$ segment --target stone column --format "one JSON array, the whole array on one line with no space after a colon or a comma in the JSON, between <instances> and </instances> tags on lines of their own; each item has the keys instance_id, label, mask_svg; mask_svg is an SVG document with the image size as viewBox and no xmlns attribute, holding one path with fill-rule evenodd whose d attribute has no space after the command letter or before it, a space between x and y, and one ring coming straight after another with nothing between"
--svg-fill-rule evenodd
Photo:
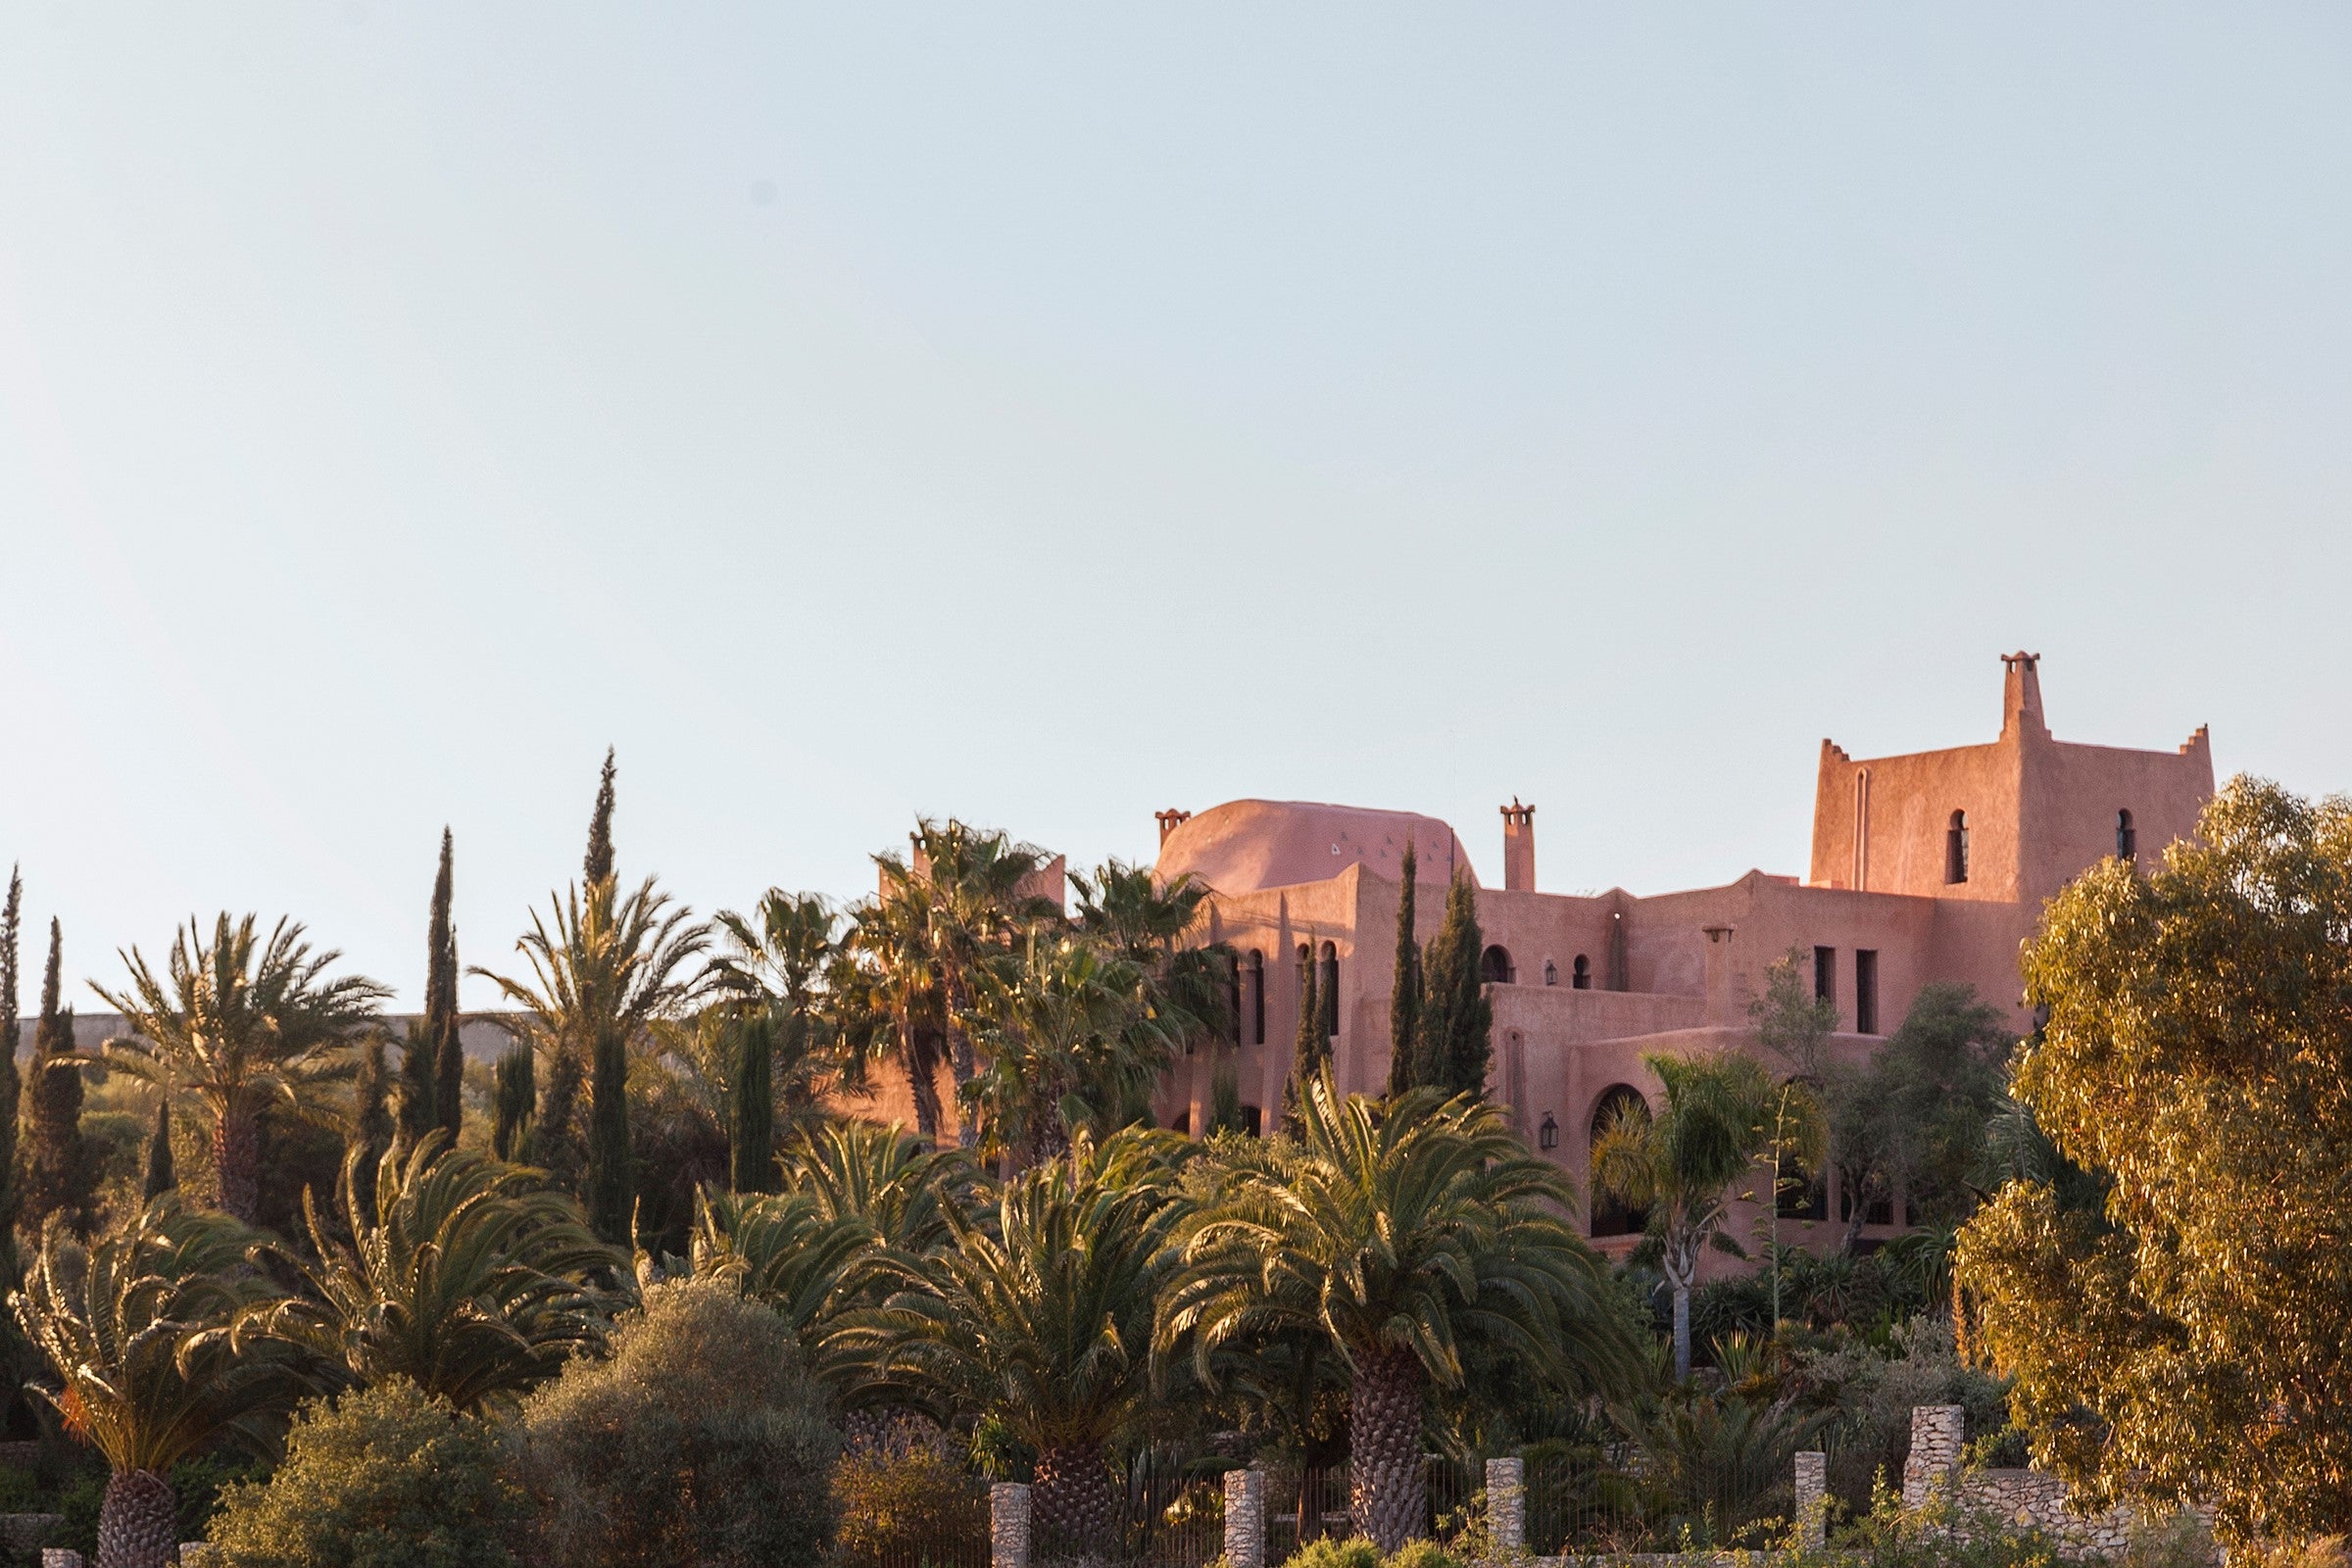
<instances>
[{"instance_id":1,"label":"stone column","mask_svg":"<svg viewBox=\"0 0 2352 1568\"><path fill-rule=\"evenodd\" d=\"M1826 1480L1826 1453L1819 1451L1800 1451L1793 1455L1794 1511L1799 1548L1819 1549L1825 1544L1827 1504Z\"/></svg>"},{"instance_id":2,"label":"stone column","mask_svg":"<svg viewBox=\"0 0 2352 1568\"><path fill-rule=\"evenodd\" d=\"M83 1557L81 1553L68 1548L45 1547L41 1548L41 1568L83 1568Z\"/></svg>"},{"instance_id":3,"label":"stone column","mask_svg":"<svg viewBox=\"0 0 2352 1568\"><path fill-rule=\"evenodd\" d=\"M1903 1471L1903 1506L1914 1509L1924 1505L1934 1492L1947 1485L1960 1464L1964 1444L1964 1409L1958 1405L1934 1405L1913 1407L1910 1449Z\"/></svg>"},{"instance_id":4,"label":"stone column","mask_svg":"<svg viewBox=\"0 0 2352 1568\"><path fill-rule=\"evenodd\" d=\"M1265 1474L1261 1468L1253 1467L1225 1472L1224 1555L1229 1568L1265 1568L1266 1544L1265 1514Z\"/></svg>"},{"instance_id":5,"label":"stone column","mask_svg":"<svg viewBox=\"0 0 2352 1568\"><path fill-rule=\"evenodd\" d=\"M991 1486L991 1568L1028 1568L1031 1554L1032 1531L1032 1488L1018 1483L998 1483Z\"/></svg>"},{"instance_id":6,"label":"stone column","mask_svg":"<svg viewBox=\"0 0 2352 1568\"><path fill-rule=\"evenodd\" d=\"M1489 1533L1494 1551L1501 1556L1516 1556L1526 1549L1526 1496L1523 1459L1516 1457L1487 1459L1485 1469Z\"/></svg>"},{"instance_id":7,"label":"stone column","mask_svg":"<svg viewBox=\"0 0 2352 1568\"><path fill-rule=\"evenodd\" d=\"M215 1560L215 1548L211 1544L191 1542L180 1544L177 1556L178 1568L209 1568Z\"/></svg>"}]
</instances>

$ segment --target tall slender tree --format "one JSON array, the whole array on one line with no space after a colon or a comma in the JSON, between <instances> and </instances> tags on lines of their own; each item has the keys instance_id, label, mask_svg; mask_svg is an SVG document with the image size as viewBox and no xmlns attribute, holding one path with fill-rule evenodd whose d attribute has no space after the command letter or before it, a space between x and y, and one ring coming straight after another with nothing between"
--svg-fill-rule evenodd
<instances>
[{"instance_id":1,"label":"tall slender tree","mask_svg":"<svg viewBox=\"0 0 2352 1568\"><path fill-rule=\"evenodd\" d=\"M1416 893L1417 865L1414 846L1409 837L1403 853L1391 1013L1392 1047L1389 1091L1393 1097L1415 1087L1417 1058L1416 1043L1421 1011L1421 954L1416 932Z\"/></svg>"},{"instance_id":2,"label":"tall slender tree","mask_svg":"<svg viewBox=\"0 0 2352 1568\"><path fill-rule=\"evenodd\" d=\"M534 1054L528 1044L516 1043L508 1047L496 1060L494 1081L492 1150L498 1159L527 1161L530 1127L536 1107Z\"/></svg>"},{"instance_id":3,"label":"tall slender tree","mask_svg":"<svg viewBox=\"0 0 2352 1568\"><path fill-rule=\"evenodd\" d=\"M1480 969L1484 939L1476 916L1475 894L1466 875L1457 875L1449 886L1444 921L1428 948L1424 968L1425 982L1417 1053L1417 1082L1452 1094L1485 1095L1491 1060L1492 1004L1485 994Z\"/></svg>"},{"instance_id":4,"label":"tall slender tree","mask_svg":"<svg viewBox=\"0 0 2352 1568\"><path fill-rule=\"evenodd\" d=\"M170 1102L168 1097L159 1097L156 1120L147 1148L142 1197L150 1202L164 1193L176 1190L176 1178L171 1137Z\"/></svg>"},{"instance_id":5,"label":"tall slender tree","mask_svg":"<svg viewBox=\"0 0 2352 1568\"><path fill-rule=\"evenodd\" d=\"M458 1000L459 974L457 949L452 913L453 874L453 836L445 825L432 898L428 931L428 965L424 1001L424 1024L433 1052L433 1109L435 1123L449 1134L453 1148L462 1129L464 1059Z\"/></svg>"},{"instance_id":6,"label":"tall slender tree","mask_svg":"<svg viewBox=\"0 0 2352 1568\"><path fill-rule=\"evenodd\" d=\"M75 1049L73 1009L62 1003L62 924L53 918L34 1046L30 1147L25 1152L24 1219L36 1235L54 1214L78 1237L87 1239L95 1216L95 1179L79 1125L85 1092Z\"/></svg>"},{"instance_id":7,"label":"tall slender tree","mask_svg":"<svg viewBox=\"0 0 2352 1568\"><path fill-rule=\"evenodd\" d=\"M13 1288L19 1273L14 1236L22 1200L18 1153L21 1082L16 1061L20 1033L20 947L22 897L21 873L13 866L4 906L0 904L0 1009L4 1009L6 1028L5 1049L0 1051L0 1276Z\"/></svg>"},{"instance_id":8,"label":"tall slender tree","mask_svg":"<svg viewBox=\"0 0 2352 1568\"><path fill-rule=\"evenodd\" d=\"M613 748L609 747L600 777L600 784L594 805L583 865L585 881L591 885L613 878L614 873L614 855L612 834L612 824L615 802L615 756Z\"/></svg>"},{"instance_id":9,"label":"tall slender tree","mask_svg":"<svg viewBox=\"0 0 2352 1568\"><path fill-rule=\"evenodd\" d=\"M355 1080L351 1118L347 1131L347 1145L356 1157L348 1163L354 1199L363 1208L373 1208L376 1166L395 1140L395 1123L389 1103L391 1088L383 1034L371 1033L361 1050L359 1072Z\"/></svg>"},{"instance_id":10,"label":"tall slender tree","mask_svg":"<svg viewBox=\"0 0 2352 1568\"><path fill-rule=\"evenodd\" d=\"M729 1022L735 1045L732 1085L729 1100L730 1186L735 1193L772 1192L776 1185L773 1141L775 1113L773 1072L777 1033L805 1020L781 1018L770 1008L745 1009Z\"/></svg>"},{"instance_id":11,"label":"tall slender tree","mask_svg":"<svg viewBox=\"0 0 2352 1568\"><path fill-rule=\"evenodd\" d=\"M412 1149L439 1125L435 1102L436 1077L435 1046L428 1024L421 1018L411 1018L406 1024L398 1076L397 1112L397 1136L402 1149Z\"/></svg>"},{"instance_id":12,"label":"tall slender tree","mask_svg":"<svg viewBox=\"0 0 2352 1568\"><path fill-rule=\"evenodd\" d=\"M1284 1089L1284 1114L1286 1127L1295 1131L1304 1090L1329 1068L1330 1058L1329 1039L1324 1030L1325 1003L1318 990L1318 967L1311 941L1304 946L1299 965L1299 1018L1294 1046L1294 1065Z\"/></svg>"}]
</instances>

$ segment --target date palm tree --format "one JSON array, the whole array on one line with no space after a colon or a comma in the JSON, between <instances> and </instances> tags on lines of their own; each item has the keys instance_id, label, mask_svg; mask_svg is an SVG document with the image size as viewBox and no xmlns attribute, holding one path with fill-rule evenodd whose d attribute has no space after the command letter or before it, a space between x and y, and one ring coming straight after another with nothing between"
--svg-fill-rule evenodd
<instances>
[{"instance_id":1,"label":"date palm tree","mask_svg":"<svg viewBox=\"0 0 2352 1568\"><path fill-rule=\"evenodd\" d=\"M897 1395L940 1417L968 1412L995 1418L1037 1451L1035 1507L1040 1526L1060 1542L1098 1552L1117 1522L1107 1446L1148 1395L1152 1303L1165 1266L1166 1242L1181 1212L1174 1163L1181 1141L1168 1134L1130 1128L1099 1143L1081 1133L1066 1154L1024 1172L1003 1186L993 1226L950 1208L953 1245L931 1259L888 1259L900 1283L881 1306L849 1318L840 1337L845 1351L864 1357L874 1396Z\"/></svg>"},{"instance_id":2,"label":"date palm tree","mask_svg":"<svg viewBox=\"0 0 2352 1568\"><path fill-rule=\"evenodd\" d=\"M308 1290L247 1308L237 1324L239 1341L271 1338L305 1349L364 1387L401 1376L464 1412L517 1396L555 1374L572 1353L599 1345L612 1301L591 1283L627 1262L589 1230L575 1201L541 1185L538 1173L449 1148L448 1133L438 1128L404 1158L388 1152L378 1166L371 1204L361 1201L354 1176L366 1151L354 1149L345 1161L347 1245L324 1223L309 1194L304 1201L313 1253L273 1245L264 1250Z\"/></svg>"},{"instance_id":3,"label":"date palm tree","mask_svg":"<svg viewBox=\"0 0 2352 1568\"><path fill-rule=\"evenodd\" d=\"M808 1198L826 1219L856 1218L870 1226L877 1244L902 1256L918 1257L934 1254L954 1242L950 1212L961 1212L972 1200L980 1181L969 1159L958 1149L936 1150L899 1125L883 1125L857 1119L839 1119L806 1132L778 1156L787 1191Z\"/></svg>"},{"instance_id":4,"label":"date palm tree","mask_svg":"<svg viewBox=\"0 0 2352 1568\"><path fill-rule=\"evenodd\" d=\"M164 1568L177 1555L177 1507L166 1474L177 1460L220 1444L264 1447L276 1417L302 1389L296 1354L284 1345L237 1346L230 1327L236 1313L276 1293L266 1276L244 1264L260 1236L228 1217L192 1211L168 1193L156 1200L125 1229L81 1250L61 1226L51 1225L36 1265L9 1301L24 1332L46 1356L60 1386L36 1390L60 1412L68 1433L97 1448L111 1467L99 1521L97 1568Z\"/></svg>"},{"instance_id":5,"label":"date palm tree","mask_svg":"<svg viewBox=\"0 0 2352 1568\"><path fill-rule=\"evenodd\" d=\"M939 990L949 1066L959 1095L979 1070L969 1026L977 969L1011 953L1015 939L1028 928L1059 918L1059 903L1029 890L1049 859L1041 849L951 819L944 823L920 818L906 858L887 853L874 857L881 873L881 904L899 906L894 922L913 939L913 951L906 955ZM977 1142L977 1127L959 1123L958 1142L968 1149Z\"/></svg>"},{"instance_id":6,"label":"date palm tree","mask_svg":"<svg viewBox=\"0 0 2352 1568\"><path fill-rule=\"evenodd\" d=\"M1739 1255L1740 1248L1723 1229L1729 1217L1730 1191L1772 1141L1776 1106L1771 1075L1753 1057L1728 1052L1683 1058L1648 1054L1642 1059L1663 1084L1663 1103L1656 1115L1629 1098L1594 1138L1591 1154L1593 1185L1649 1211L1649 1229L1660 1245L1661 1268L1672 1294L1672 1342L1675 1377L1688 1378L1691 1360L1690 1307L1700 1253L1709 1244Z\"/></svg>"},{"instance_id":7,"label":"date palm tree","mask_svg":"<svg viewBox=\"0 0 2352 1568\"><path fill-rule=\"evenodd\" d=\"M1391 1552L1424 1526L1427 1509L1420 1439L1429 1388L1461 1385L1464 1340L1476 1338L1566 1391L1618 1387L1635 1364L1629 1329L1611 1308L1605 1268L1569 1223L1575 1189L1559 1169L1529 1152L1495 1109L1470 1097L1415 1089L1385 1102L1338 1094L1327 1072L1304 1085L1295 1136L1211 1158L1207 1197L1180 1233L1181 1266L1161 1301L1156 1343L1167 1353L1190 1345L1195 1374L1212 1384L1220 1375L1220 1352L1255 1342L1320 1341L1345 1367L1348 1383L1350 1514L1355 1530Z\"/></svg>"},{"instance_id":8,"label":"date palm tree","mask_svg":"<svg viewBox=\"0 0 2352 1568\"><path fill-rule=\"evenodd\" d=\"M864 1019L858 1038L887 1041L887 1054L907 1080L918 1135L926 1141L938 1140L943 1126L937 1077L945 1055L947 1037L945 1008L926 939L928 926L926 911L911 899L877 899L858 906L846 940L854 961L841 979L840 996L844 1019Z\"/></svg>"},{"instance_id":9,"label":"date palm tree","mask_svg":"<svg viewBox=\"0 0 2352 1568\"><path fill-rule=\"evenodd\" d=\"M1087 1130L1099 1139L1122 1124L1148 1117L1152 1094L1182 1041L1184 1024L1155 1007L1150 972L1126 956L1075 938L1046 941L1032 934L1019 969L1005 975L983 970L972 1026L987 1064L965 1088L966 1116L980 1124L982 1152L1029 1165L1062 1151L1076 1131Z\"/></svg>"},{"instance_id":10,"label":"date palm tree","mask_svg":"<svg viewBox=\"0 0 2352 1568\"><path fill-rule=\"evenodd\" d=\"M695 999L701 981L688 968L706 950L709 930L659 891L652 876L624 896L609 875L552 902L548 918L533 911L531 928L516 943L532 970L528 980L511 978L477 967L470 971L492 981L520 1013L501 1022L551 1061L550 1081L564 1062L588 1070L591 1103L584 1199L597 1233L616 1246L629 1240L630 1202L626 1087L630 1052L647 1037L652 1020L684 1011ZM544 1126L542 1136L562 1140L568 1130Z\"/></svg>"},{"instance_id":11,"label":"date palm tree","mask_svg":"<svg viewBox=\"0 0 2352 1568\"><path fill-rule=\"evenodd\" d=\"M209 943L193 918L175 937L163 976L157 975L135 946L124 957L130 984L121 992L92 988L126 1020L127 1035L104 1043L101 1058L111 1067L154 1085L168 1096L198 1102L210 1116L220 1206L243 1224L255 1223L259 1202L262 1115L268 1108L320 1121L334 1114L322 1092L357 1075L350 1045L375 1021L388 988L362 976L325 977L341 954L311 949L300 924L281 918L262 942L253 914L234 921L224 912L217 917Z\"/></svg>"}]
</instances>

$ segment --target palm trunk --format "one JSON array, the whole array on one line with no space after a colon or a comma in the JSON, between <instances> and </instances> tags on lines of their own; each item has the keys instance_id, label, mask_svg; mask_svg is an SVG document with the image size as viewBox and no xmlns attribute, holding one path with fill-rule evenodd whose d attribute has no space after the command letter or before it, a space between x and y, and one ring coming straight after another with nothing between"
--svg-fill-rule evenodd
<instances>
[{"instance_id":1,"label":"palm trunk","mask_svg":"<svg viewBox=\"0 0 2352 1568\"><path fill-rule=\"evenodd\" d=\"M1354 1532L1373 1541L1384 1555L1394 1551L1423 1531L1426 1515L1426 1484L1421 1447L1425 1373L1416 1354L1407 1349L1385 1349L1357 1356L1349 1399L1349 1512Z\"/></svg>"},{"instance_id":2,"label":"palm trunk","mask_svg":"<svg viewBox=\"0 0 2352 1568\"><path fill-rule=\"evenodd\" d=\"M977 1117L971 1113L963 1091L976 1074L976 1062L970 1035L962 1020L971 1003L969 988L959 967L949 966L943 980L947 1031L953 1079L957 1093L959 1147L969 1150L977 1146L978 1138Z\"/></svg>"},{"instance_id":3,"label":"palm trunk","mask_svg":"<svg viewBox=\"0 0 2352 1568\"><path fill-rule=\"evenodd\" d=\"M907 1077L919 1135L929 1144L936 1145L939 1133L940 1105L936 1085L935 1064L928 1061L916 1039L912 1020L906 1009L900 1008L897 1015L901 1064Z\"/></svg>"},{"instance_id":4,"label":"palm trunk","mask_svg":"<svg viewBox=\"0 0 2352 1568\"><path fill-rule=\"evenodd\" d=\"M1663 1252L1662 1263L1671 1290L1672 1311L1672 1340L1675 1375L1679 1381L1690 1376L1691 1357L1690 1335L1690 1299L1696 1265L1695 1238L1669 1242Z\"/></svg>"},{"instance_id":5,"label":"palm trunk","mask_svg":"<svg viewBox=\"0 0 2352 1568\"><path fill-rule=\"evenodd\" d=\"M257 1224L261 1145L259 1117L251 1107L233 1102L216 1114L213 1147L220 1208L246 1225Z\"/></svg>"},{"instance_id":6,"label":"palm trunk","mask_svg":"<svg viewBox=\"0 0 2352 1568\"><path fill-rule=\"evenodd\" d=\"M1114 1555L1117 1507L1103 1446L1092 1443L1044 1447L1036 1464L1033 1504L1042 1539L1036 1555L1044 1561L1071 1558L1104 1558Z\"/></svg>"},{"instance_id":7,"label":"palm trunk","mask_svg":"<svg viewBox=\"0 0 2352 1568\"><path fill-rule=\"evenodd\" d=\"M177 1507L172 1488L162 1476L150 1470L114 1471L104 1491L98 1534L96 1568L169 1568L177 1555Z\"/></svg>"}]
</instances>

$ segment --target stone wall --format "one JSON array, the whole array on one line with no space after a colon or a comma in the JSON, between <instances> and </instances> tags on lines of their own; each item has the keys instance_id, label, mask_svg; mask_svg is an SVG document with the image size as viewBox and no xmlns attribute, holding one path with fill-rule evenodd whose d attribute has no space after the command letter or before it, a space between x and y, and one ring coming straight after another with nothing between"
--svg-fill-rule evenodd
<instances>
[{"instance_id":1,"label":"stone wall","mask_svg":"<svg viewBox=\"0 0 2352 1568\"><path fill-rule=\"evenodd\" d=\"M1911 1452L1904 1469L1903 1499L1906 1508L1917 1509L1946 1495L1964 1523L1969 1516L1990 1516L2014 1527L2036 1529L2056 1541L2062 1554L2072 1557L2118 1554L2126 1544L2136 1514L2127 1505L2095 1514L2079 1513L2068 1501L2065 1484L2056 1476L2030 1469L1963 1470L1964 1414L1960 1405L1916 1406L1913 1411Z\"/></svg>"}]
</instances>

